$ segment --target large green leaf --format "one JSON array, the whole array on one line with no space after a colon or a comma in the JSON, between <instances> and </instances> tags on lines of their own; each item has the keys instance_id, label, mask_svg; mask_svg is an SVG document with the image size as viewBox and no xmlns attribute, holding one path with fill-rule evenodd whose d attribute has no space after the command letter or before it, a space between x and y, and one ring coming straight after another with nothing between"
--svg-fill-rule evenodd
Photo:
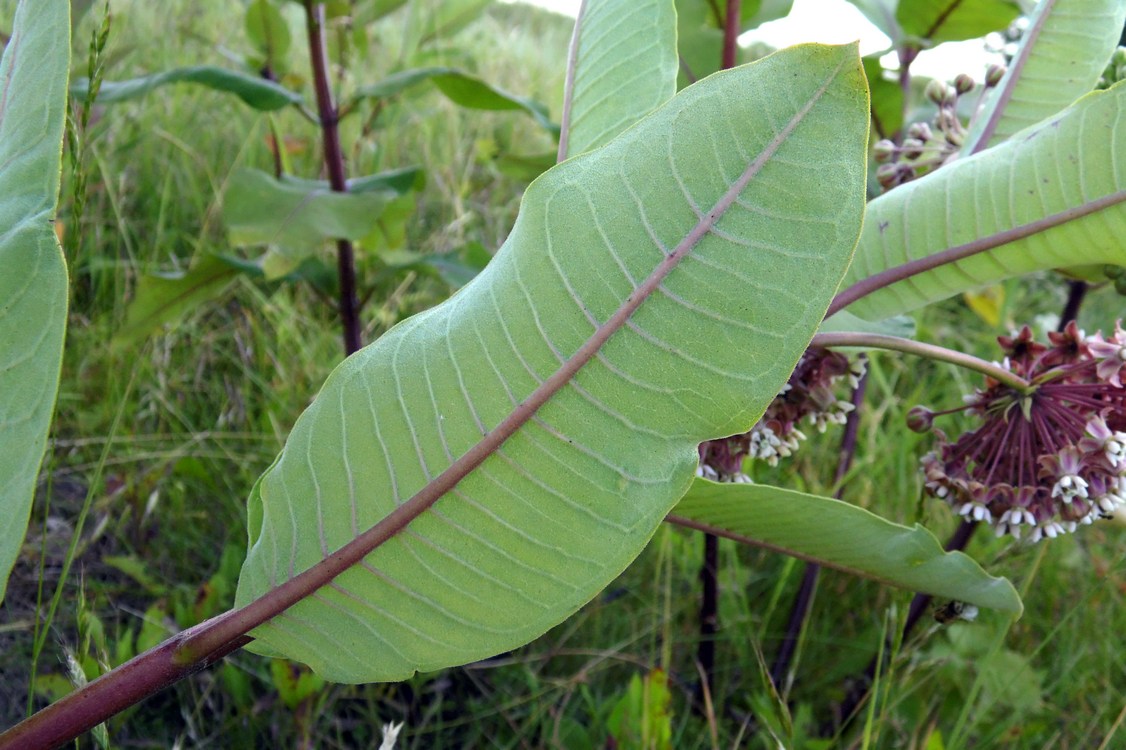
<instances>
[{"instance_id":1,"label":"large green leaf","mask_svg":"<svg viewBox=\"0 0 1126 750\"><path fill-rule=\"evenodd\" d=\"M561 135L560 160L601 146L673 96L676 91L677 59L676 14L673 0L586 0L576 20L569 56L563 119L567 132Z\"/></svg>"},{"instance_id":2,"label":"large green leaf","mask_svg":"<svg viewBox=\"0 0 1126 750\"><path fill-rule=\"evenodd\" d=\"M887 286L849 305L848 309L863 318L876 319L899 314L965 291L1037 270L1094 263L1126 264L1126 164L1126 86L1120 85L1106 91L1088 94L1062 113L998 146L953 163L870 202L857 254L845 280L846 287L902 264L958 255L968 256Z\"/></svg>"},{"instance_id":3,"label":"large green leaf","mask_svg":"<svg viewBox=\"0 0 1126 750\"><path fill-rule=\"evenodd\" d=\"M433 83L445 96L457 105L470 109L493 111L523 111L529 114L544 128L553 131L557 128L550 120L547 109L544 105L531 99L511 94L493 86L474 76L454 68L440 66L403 70L375 83L359 88L351 98L349 108L357 101L367 98L386 98L428 81Z\"/></svg>"},{"instance_id":4,"label":"large green leaf","mask_svg":"<svg viewBox=\"0 0 1126 750\"><path fill-rule=\"evenodd\" d=\"M697 478L687 495L673 508L671 520L762 546L887 584L1017 614L1022 610L1020 598L1008 580L990 576L962 552L946 553L932 533L917 524L912 528L896 524L846 502L767 485L749 484L721 484Z\"/></svg>"},{"instance_id":5,"label":"large green leaf","mask_svg":"<svg viewBox=\"0 0 1126 750\"><path fill-rule=\"evenodd\" d=\"M903 32L908 35L934 43L972 39L1006 27L1020 15L1020 6L1016 0L899 0L896 10L896 18Z\"/></svg>"},{"instance_id":6,"label":"large green leaf","mask_svg":"<svg viewBox=\"0 0 1126 750\"><path fill-rule=\"evenodd\" d=\"M969 154L1004 141L1017 132L1055 114L1094 88L1118 42L1126 17L1126 4L1120 0L1042 0L1033 15L1016 54L999 85L989 92L981 110L976 116L962 151Z\"/></svg>"},{"instance_id":7,"label":"large green leaf","mask_svg":"<svg viewBox=\"0 0 1126 750\"><path fill-rule=\"evenodd\" d=\"M332 577L332 582L254 630L251 650L286 654L339 681L391 680L495 654L536 637L571 614L627 566L693 480L699 441L749 429L784 382L813 333L848 261L862 214L868 103L857 48L802 45L691 87L607 145L558 165L530 185L511 235L484 271L441 306L409 319L339 366L295 426L283 451L252 492L247 513L251 540L236 599L240 607L281 585L277 598L289 603Z\"/></svg>"},{"instance_id":8,"label":"large green leaf","mask_svg":"<svg viewBox=\"0 0 1126 750\"><path fill-rule=\"evenodd\" d=\"M0 601L26 530L58 387L68 299L66 265L53 225L58 196L69 65L70 7L68 0L24 0L16 10L13 32L0 61Z\"/></svg>"},{"instance_id":9,"label":"large green leaf","mask_svg":"<svg viewBox=\"0 0 1126 750\"><path fill-rule=\"evenodd\" d=\"M327 239L359 240L373 230L384 208L400 193L389 187L357 192L340 193L331 191L326 183L289 177L278 180L266 172L244 168L235 171L229 179L223 201L223 215L231 242L236 245L270 245L292 260L299 261L313 252Z\"/></svg>"},{"instance_id":10,"label":"large green leaf","mask_svg":"<svg viewBox=\"0 0 1126 750\"><path fill-rule=\"evenodd\" d=\"M219 91L233 94L254 109L261 111L271 111L304 101L301 95L273 82L236 71L213 66L195 66L175 69L138 78L115 82L106 81L101 84L97 99L98 103L113 103L144 96L159 87L175 83L192 83ZM72 81L71 94L80 99L85 97L89 84L85 78Z\"/></svg>"}]
</instances>

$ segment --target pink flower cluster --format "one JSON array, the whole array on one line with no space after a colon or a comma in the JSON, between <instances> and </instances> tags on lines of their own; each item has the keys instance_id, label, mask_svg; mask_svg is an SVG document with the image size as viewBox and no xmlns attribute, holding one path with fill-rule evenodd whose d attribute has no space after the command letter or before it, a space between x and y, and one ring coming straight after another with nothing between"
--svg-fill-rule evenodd
<instances>
[{"instance_id":1,"label":"pink flower cluster","mask_svg":"<svg viewBox=\"0 0 1126 750\"><path fill-rule=\"evenodd\" d=\"M699 446L700 458L699 476L720 481L745 482L750 480L742 471L744 458L763 460L775 467L780 459L789 457L807 437L798 427L803 422L810 424L822 432L831 424L843 424L853 407L851 403L837 398L835 386L845 378L854 389L863 370L861 363L852 363L845 355L819 347L810 347L803 355L787 382L752 429L746 433L703 443Z\"/></svg>"},{"instance_id":2,"label":"pink flower cluster","mask_svg":"<svg viewBox=\"0 0 1126 750\"><path fill-rule=\"evenodd\" d=\"M961 516L995 525L997 535L1009 534L1019 539L1026 530L1030 542L1072 531L1126 505L1126 391L1121 380L1126 369L1126 334L1118 323L1110 338L1098 333L1088 337L1071 322L1063 332L1049 334L1049 345L1034 341L1028 326L1015 335L997 339L1006 355L1001 365L1033 384L1027 393L988 378L985 387L967 397L965 406L937 413L921 408L913 409L907 423L917 431L931 430L934 417L963 410L980 420L979 426L952 442L937 428L938 446L921 460L928 492L949 502Z\"/></svg>"}]
</instances>

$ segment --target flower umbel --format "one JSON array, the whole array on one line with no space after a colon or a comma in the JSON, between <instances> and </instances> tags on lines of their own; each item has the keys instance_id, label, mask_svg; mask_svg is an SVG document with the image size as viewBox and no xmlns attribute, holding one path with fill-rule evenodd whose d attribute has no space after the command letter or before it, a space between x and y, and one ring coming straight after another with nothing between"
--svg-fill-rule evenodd
<instances>
[{"instance_id":1,"label":"flower umbel","mask_svg":"<svg viewBox=\"0 0 1126 750\"><path fill-rule=\"evenodd\" d=\"M909 426L921 432L932 428L934 416L963 411L981 420L979 426L952 442L937 428L938 446L921 459L928 493L948 501L961 516L994 524L998 535L1009 534L1019 539L1026 528L1030 542L1068 532L1126 504L1126 391L1121 380L1126 371L1126 335L1118 325L1109 340L1100 333L1087 337L1072 322L1062 332L1049 334L1048 345L1035 341L1028 326L1013 336L998 338L1005 355L1002 366L1034 384L1027 393L988 378L984 388L967 397L965 406L936 413L921 409L912 410Z\"/></svg>"},{"instance_id":2,"label":"flower umbel","mask_svg":"<svg viewBox=\"0 0 1126 750\"><path fill-rule=\"evenodd\" d=\"M837 398L834 386L845 377L854 389L863 370L863 363L852 363L845 355L820 347L810 347L803 355L787 382L752 429L742 434L700 444L700 476L721 481L746 482L751 480L742 472L743 459L747 457L766 461L770 466L776 466L781 458L789 457L807 437L798 427L804 421L823 433L829 424L843 424L854 405Z\"/></svg>"}]
</instances>

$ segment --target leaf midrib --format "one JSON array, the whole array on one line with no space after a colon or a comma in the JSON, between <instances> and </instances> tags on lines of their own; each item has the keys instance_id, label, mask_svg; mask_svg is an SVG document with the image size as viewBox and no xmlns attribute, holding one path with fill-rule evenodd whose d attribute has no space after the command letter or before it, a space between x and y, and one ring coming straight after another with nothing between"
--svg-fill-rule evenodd
<instances>
[{"instance_id":1,"label":"leaf midrib","mask_svg":"<svg viewBox=\"0 0 1126 750\"><path fill-rule=\"evenodd\" d=\"M228 627L203 629L195 639L188 633L182 638L179 652L184 659L219 648L232 639L253 629L302 600L356 564L381 545L398 534L451 490L498 449L527 422L592 359L612 335L617 332L672 271L712 229L820 99L845 66L846 61L841 61L820 86L748 166L710 210L699 217L699 221L646 279L596 331L552 374L491 431L420 490L373 526L336 551L243 607L220 616Z\"/></svg>"},{"instance_id":2,"label":"leaf midrib","mask_svg":"<svg viewBox=\"0 0 1126 750\"><path fill-rule=\"evenodd\" d=\"M1056 0L1043 0L1044 4L1036 21L1026 32L1020 50L1010 64L1008 77L1003 88L997 92L996 104L989 114L989 118L981 131L978 141L974 143L968 154L975 154L987 148L1003 117L1009 103L1020 81L1024 67L1027 63L1040 34L1053 10Z\"/></svg>"}]
</instances>

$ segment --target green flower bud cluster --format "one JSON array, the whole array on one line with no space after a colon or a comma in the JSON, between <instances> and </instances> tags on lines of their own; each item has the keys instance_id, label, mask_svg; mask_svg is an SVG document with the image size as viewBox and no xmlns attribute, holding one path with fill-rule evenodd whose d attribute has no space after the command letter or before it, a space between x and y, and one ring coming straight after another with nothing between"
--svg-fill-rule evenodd
<instances>
[{"instance_id":1,"label":"green flower bud cluster","mask_svg":"<svg viewBox=\"0 0 1126 750\"><path fill-rule=\"evenodd\" d=\"M918 122L909 126L901 144L885 138L874 145L874 158L877 163L876 177L882 188L886 191L931 172L957 157L965 141L968 130L958 117L957 110L960 97L972 92L976 86L973 77L961 73L950 83L935 79L929 82L924 91L925 97L937 106L937 112L932 122ZM984 89L997 85L1005 74L1003 66L991 65L985 74Z\"/></svg>"},{"instance_id":2,"label":"green flower bud cluster","mask_svg":"<svg viewBox=\"0 0 1126 750\"><path fill-rule=\"evenodd\" d=\"M1101 90L1109 88L1119 81L1126 80L1126 47L1120 46L1114 52L1097 85L1096 88Z\"/></svg>"},{"instance_id":3,"label":"green flower bud cluster","mask_svg":"<svg viewBox=\"0 0 1126 750\"><path fill-rule=\"evenodd\" d=\"M1112 283L1117 293L1126 297L1126 267L1113 265L1106 265L1102 271Z\"/></svg>"}]
</instances>

